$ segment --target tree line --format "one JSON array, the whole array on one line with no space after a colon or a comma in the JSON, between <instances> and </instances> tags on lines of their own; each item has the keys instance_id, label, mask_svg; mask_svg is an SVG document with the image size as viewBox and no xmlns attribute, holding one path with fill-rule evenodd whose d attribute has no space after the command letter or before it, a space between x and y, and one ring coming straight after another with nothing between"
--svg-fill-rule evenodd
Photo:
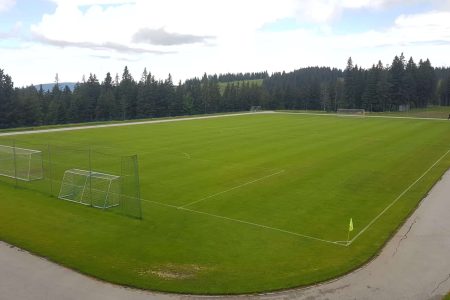
<instances>
[{"instance_id":1,"label":"tree line","mask_svg":"<svg viewBox=\"0 0 450 300\"><path fill-rule=\"evenodd\" d=\"M417 63L411 58L407 61L403 54L395 57L390 65L383 65L380 61L367 70L357 66L350 57L344 70L326 67L311 67L299 69L292 72L278 72L270 75L266 72L210 75L204 74L202 78L194 78L174 84L170 74L165 80L158 80L145 69L138 81L132 77L126 66L121 76L117 75L113 78L109 72L101 82L94 74L76 84L73 90L59 85L58 80L51 91L43 91L42 86L14 87L12 78L0 68L0 128L4 128L99 121L160 117L250 110L250 106L261 106L265 109L304 109L334 111L339 108L361 108L371 111L382 111L397 110L401 104L414 108L421 108L430 105L450 105L450 68L434 68L429 59L421 60ZM220 83L227 84L221 90ZM262 83L253 79L262 79Z\"/></svg>"}]
</instances>

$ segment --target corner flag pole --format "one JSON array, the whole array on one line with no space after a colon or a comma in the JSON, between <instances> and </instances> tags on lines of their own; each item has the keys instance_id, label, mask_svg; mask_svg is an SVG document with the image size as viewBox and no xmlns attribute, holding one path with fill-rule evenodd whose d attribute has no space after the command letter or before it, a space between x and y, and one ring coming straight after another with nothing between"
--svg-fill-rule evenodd
<instances>
[{"instance_id":1,"label":"corner flag pole","mask_svg":"<svg viewBox=\"0 0 450 300\"><path fill-rule=\"evenodd\" d=\"M350 232L353 231L353 225L352 218L350 218L350 220L348 232L347 243L349 243Z\"/></svg>"}]
</instances>

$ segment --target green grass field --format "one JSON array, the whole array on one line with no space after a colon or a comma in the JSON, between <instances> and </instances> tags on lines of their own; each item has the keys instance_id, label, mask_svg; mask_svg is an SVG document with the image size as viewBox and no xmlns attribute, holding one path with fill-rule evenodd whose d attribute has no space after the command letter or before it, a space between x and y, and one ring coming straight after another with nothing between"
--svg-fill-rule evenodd
<instances>
[{"instance_id":1,"label":"green grass field","mask_svg":"<svg viewBox=\"0 0 450 300\"><path fill-rule=\"evenodd\" d=\"M143 215L142 221L60 200L25 188L14 188L9 180L0 180L0 239L28 250L86 274L112 282L140 288L181 293L227 294L269 291L311 284L338 276L354 269L372 258L450 165L450 122L421 120L275 114L254 114L243 116L154 124L25 135L17 138L31 143L49 143L62 146L75 145L122 155L139 154ZM336 241L346 241L349 218L353 218L354 229L350 238L357 237L348 247ZM76 163L76 155L65 158L67 166ZM107 163L98 163L96 167L108 169ZM0 138L0 143L6 143L6 138Z\"/></svg>"}]
</instances>

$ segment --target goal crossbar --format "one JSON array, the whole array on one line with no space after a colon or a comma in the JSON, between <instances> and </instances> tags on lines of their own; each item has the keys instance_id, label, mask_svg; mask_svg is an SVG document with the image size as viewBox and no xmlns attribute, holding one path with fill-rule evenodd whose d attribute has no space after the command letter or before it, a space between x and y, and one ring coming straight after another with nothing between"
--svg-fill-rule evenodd
<instances>
[{"instance_id":1,"label":"goal crossbar","mask_svg":"<svg viewBox=\"0 0 450 300\"><path fill-rule=\"evenodd\" d=\"M74 174L90 177L92 177L109 180L115 180L120 178L120 176L104 173L93 171L84 170L78 169L71 169L66 171L66 172L70 172L69 171Z\"/></svg>"},{"instance_id":2,"label":"goal crossbar","mask_svg":"<svg viewBox=\"0 0 450 300\"><path fill-rule=\"evenodd\" d=\"M24 155L28 154L41 153L41 151L32 149L28 149L24 148L10 146L4 145L0 145L2 149L10 149L12 154L15 150L16 154L20 154Z\"/></svg>"},{"instance_id":3,"label":"goal crossbar","mask_svg":"<svg viewBox=\"0 0 450 300\"><path fill-rule=\"evenodd\" d=\"M355 116L364 116L365 114L365 109L337 109L337 115Z\"/></svg>"},{"instance_id":4,"label":"goal crossbar","mask_svg":"<svg viewBox=\"0 0 450 300\"><path fill-rule=\"evenodd\" d=\"M11 178L28 182L43 179L44 174L42 151L5 145L0 145L0 175Z\"/></svg>"},{"instance_id":5,"label":"goal crossbar","mask_svg":"<svg viewBox=\"0 0 450 300\"><path fill-rule=\"evenodd\" d=\"M121 176L99 172L79 169L70 169L65 171L62 182L58 198L68 201L103 209L119 206L121 183Z\"/></svg>"}]
</instances>

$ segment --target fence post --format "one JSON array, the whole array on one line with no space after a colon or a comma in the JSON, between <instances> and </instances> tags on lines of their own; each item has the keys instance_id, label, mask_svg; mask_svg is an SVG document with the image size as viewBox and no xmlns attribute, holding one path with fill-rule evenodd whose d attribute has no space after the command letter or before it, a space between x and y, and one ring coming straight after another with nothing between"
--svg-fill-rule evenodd
<instances>
[{"instance_id":1,"label":"fence post","mask_svg":"<svg viewBox=\"0 0 450 300\"><path fill-rule=\"evenodd\" d=\"M89 151L88 149L89 155L88 153L89 161L89 192L90 204L91 208L93 206L92 197L92 171L91 154L91 146L89 146Z\"/></svg>"},{"instance_id":2,"label":"fence post","mask_svg":"<svg viewBox=\"0 0 450 300\"><path fill-rule=\"evenodd\" d=\"M135 182L135 186L137 199L139 212L139 219L142 219L142 212L141 201L140 186L139 169L138 160L138 156L134 154L133 159Z\"/></svg>"},{"instance_id":3,"label":"fence post","mask_svg":"<svg viewBox=\"0 0 450 300\"><path fill-rule=\"evenodd\" d=\"M49 173L50 191L50 195L53 196L53 183L52 166L51 151L50 144L47 144L48 154L48 162L49 166L48 167Z\"/></svg>"},{"instance_id":4,"label":"fence post","mask_svg":"<svg viewBox=\"0 0 450 300\"><path fill-rule=\"evenodd\" d=\"M16 152L16 143L14 139L13 141L13 154L14 170L15 185L16 189L18 186L17 169Z\"/></svg>"}]
</instances>

